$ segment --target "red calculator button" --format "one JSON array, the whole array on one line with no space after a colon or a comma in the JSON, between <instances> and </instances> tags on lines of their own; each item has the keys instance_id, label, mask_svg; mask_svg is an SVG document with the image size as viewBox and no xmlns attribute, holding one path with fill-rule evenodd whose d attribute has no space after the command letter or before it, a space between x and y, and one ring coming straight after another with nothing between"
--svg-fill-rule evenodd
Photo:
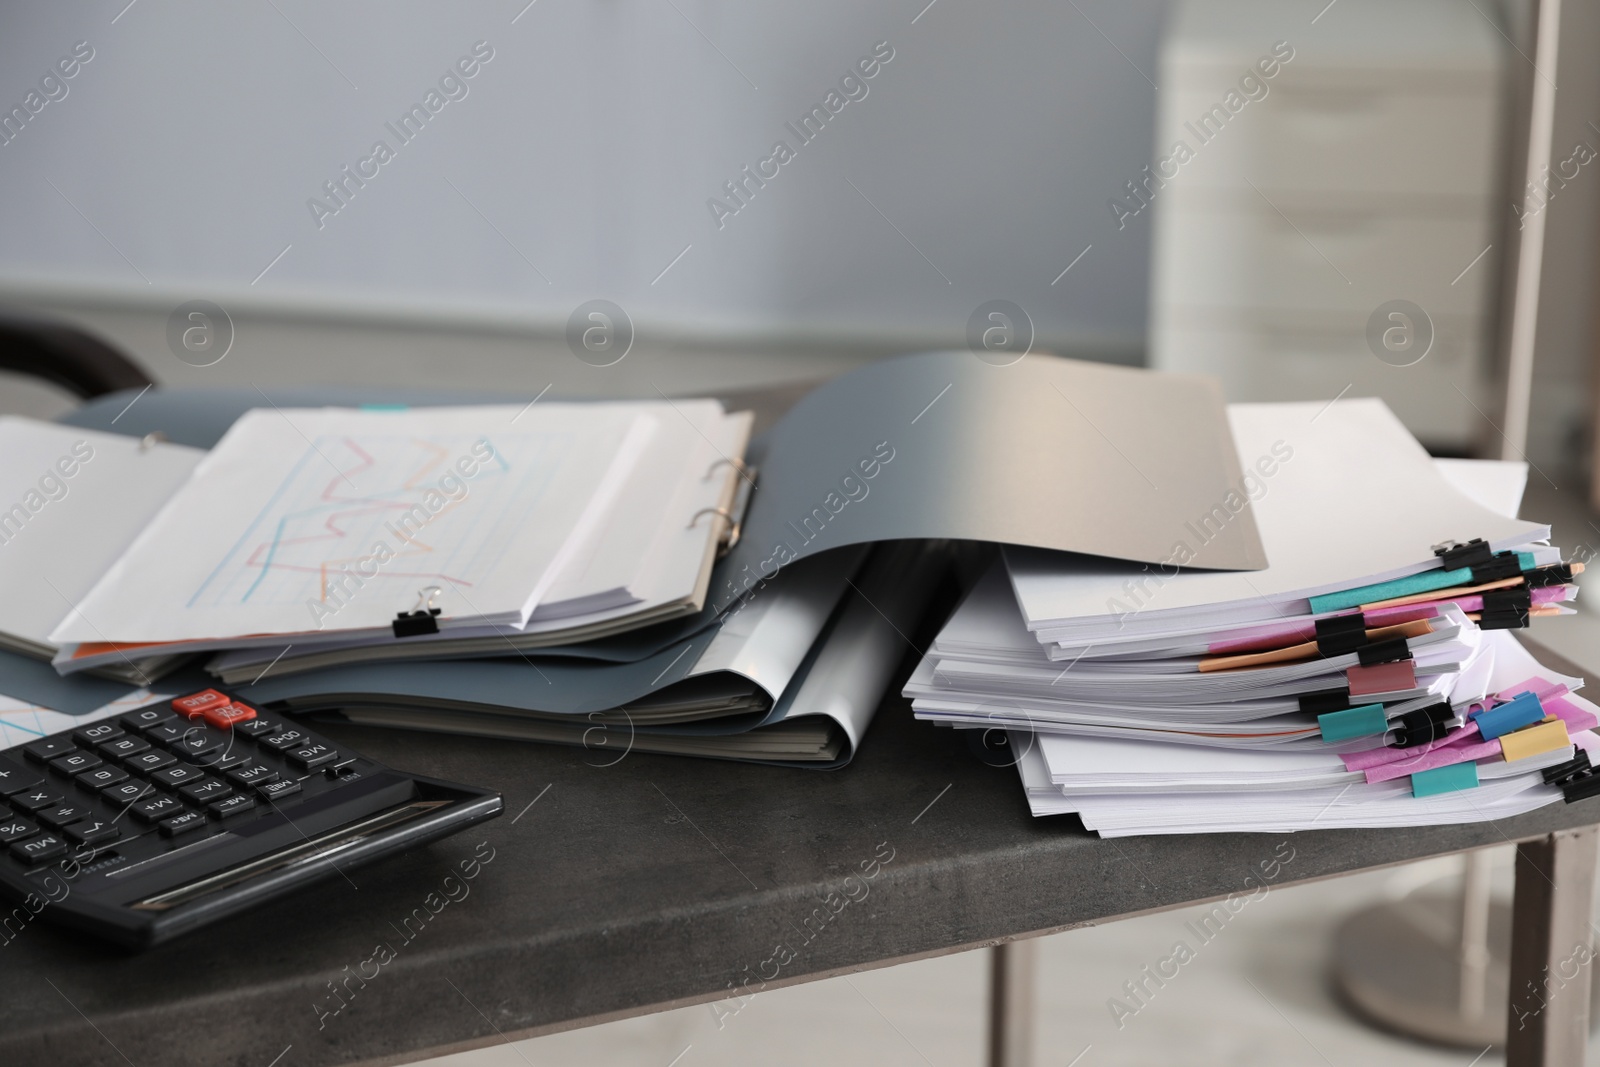
<instances>
[{"instance_id":1,"label":"red calculator button","mask_svg":"<svg viewBox=\"0 0 1600 1067\"><path fill-rule=\"evenodd\" d=\"M231 702L229 697L213 689L208 689L171 700L172 708L179 714L190 719L198 718L206 709L225 707Z\"/></svg>"},{"instance_id":2,"label":"red calculator button","mask_svg":"<svg viewBox=\"0 0 1600 1067\"><path fill-rule=\"evenodd\" d=\"M220 729L226 729L236 724L253 720L256 716L256 709L237 703L230 703L223 706L205 708L200 716L207 724Z\"/></svg>"}]
</instances>

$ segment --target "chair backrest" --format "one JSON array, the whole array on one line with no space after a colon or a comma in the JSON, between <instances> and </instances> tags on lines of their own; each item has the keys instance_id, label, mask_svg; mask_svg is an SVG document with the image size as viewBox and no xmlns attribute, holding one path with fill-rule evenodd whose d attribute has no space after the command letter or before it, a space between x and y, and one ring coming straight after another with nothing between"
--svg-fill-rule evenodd
<instances>
[{"instance_id":1,"label":"chair backrest","mask_svg":"<svg viewBox=\"0 0 1600 1067\"><path fill-rule=\"evenodd\" d=\"M0 370L26 375L50 382L83 399L89 399L122 389L141 388L153 384L147 374L121 351L95 336L73 325L54 320L26 316L0 311Z\"/></svg>"}]
</instances>

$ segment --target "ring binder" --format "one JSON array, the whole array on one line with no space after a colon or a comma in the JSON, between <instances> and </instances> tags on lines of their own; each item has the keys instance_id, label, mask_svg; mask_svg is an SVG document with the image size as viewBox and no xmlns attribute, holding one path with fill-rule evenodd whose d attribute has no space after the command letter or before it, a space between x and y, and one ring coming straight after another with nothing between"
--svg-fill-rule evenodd
<instances>
[{"instance_id":1,"label":"ring binder","mask_svg":"<svg viewBox=\"0 0 1600 1067\"><path fill-rule=\"evenodd\" d=\"M701 515L710 514L721 516L728 524L719 539L718 557L723 556L737 544L742 534L742 524L729 509L720 507L706 507L696 512L689 523L689 528L693 528L698 522Z\"/></svg>"},{"instance_id":2,"label":"ring binder","mask_svg":"<svg viewBox=\"0 0 1600 1067\"><path fill-rule=\"evenodd\" d=\"M417 608L410 612L398 612L392 623L393 634L397 638L402 638L432 634L439 632L438 621L442 609L433 606L433 600L443 590L437 585L419 589Z\"/></svg>"},{"instance_id":3,"label":"ring binder","mask_svg":"<svg viewBox=\"0 0 1600 1067\"><path fill-rule=\"evenodd\" d=\"M749 466L743 459L723 456L710 464L701 480L706 482L718 468L724 465L732 466L742 477L753 481L755 476L755 469Z\"/></svg>"},{"instance_id":4,"label":"ring binder","mask_svg":"<svg viewBox=\"0 0 1600 1067\"><path fill-rule=\"evenodd\" d=\"M727 555L741 540L744 518L754 491L758 469L747 464L741 459L722 457L711 464L702 480L708 479L722 464L732 466L740 476L736 483L729 507L703 507L691 517L689 528L694 528L701 516L709 513L723 517L726 525L720 537L717 555L719 559Z\"/></svg>"}]
</instances>

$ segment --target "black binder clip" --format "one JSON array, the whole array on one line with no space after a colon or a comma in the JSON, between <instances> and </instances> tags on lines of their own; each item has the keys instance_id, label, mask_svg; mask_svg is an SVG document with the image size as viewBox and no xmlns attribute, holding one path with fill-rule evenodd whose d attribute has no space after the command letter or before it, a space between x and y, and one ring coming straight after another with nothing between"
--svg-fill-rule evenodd
<instances>
[{"instance_id":1,"label":"black binder clip","mask_svg":"<svg viewBox=\"0 0 1600 1067\"><path fill-rule=\"evenodd\" d=\"M1403 637L1396 637L1385 640L1363 644L1356 649L1360 666L1372 666L1410 659L1412 655L1407 639Z\"/></svg>"},{"instance_id":2,"label":"black binder clip","mask_svg":"<svg viewBox=\"0 0 1600 1067\"><path fill-rule=\"evenodd\" d=\"M1401 716L1392 747L1403 748L1414 747L1443 739L1457 720L1456 712L1449 703L1439 703Z\"/></svg>"},{"instance_id":3,"label":"black binder clip","mask_svg":"<svg viewBox=\"0 0 1600 1067\"><path fill-rule=\"evenodd\" d=\"M1578 748L1576 759L1545 769L1541 772L1544 783L1548 785L1564 786L1571 782L1590 776L1594 772L1586 749Z\"/></svg>"},{"instance_id":4,"label":"black binder clip","mask_svg":"<svg viewBox=\"0 0 1600 1067\"><path fill-rule=\"evenodd\" d=\"M1319 715L1331 712L1351 709L1348 686L1341 688L1302 694L1298 697L1299 710L1303 713Z\"/></svg>"},{"instance_id":5,"label":"black binder clip","mask_svg":"<svg viewBox=\"0 0 1600 1067\"><path fill-rule=\"evenodd\" d=\"M1470 567L1472 584L1482 584L1520 576L1522 572L1521 563L1517 553L1509 551L1494 553L1487 542L1479 537L1465 543L1450 541L1432 546L1434 553L1440 559L1442 569L1451 570Z\"/></svg>"},{"instance_id":6,"label":"black binder clip","mask_svg":"<svg viewBox=\"0 0 1600 1067\"><path fill-rule=\"evenodd\" d=\"M1481 629L1486 630L1528 627L1531 607L1531 592L1526 585L1511 588L1487 591L1482 594L1482 604L1478 624Z\"/></svg>"},{"instance_id":7,"label":"black binder clip","mask_svg":"<svg viewBox=\"0 0 1600 1067\"><path fill-rule=\"evenodd\" d=\"M1434 554L1440 558L1442 567L1447 570L1465 567L1474 567L1487 562L1493 558L1493 554L1488 543L1480 538L1475 538L1465 543L1447 541L1433 546Z\"/></svg>"},{"instance_id":8,"label":"black binder clip","mask_svg":"<svg viewBox=\"0 0 1600 1067\"><path fill-rule=\"evenodd\" d=\"M1315 638L1320 656L1331 657L1354 651L1367 644L1366 625L1363 613L1358 612L1315 621Z\"/></svg>"},{"instance_id":9,"label":"black binder clip","mask_svg":"<svg viewBox=\"0 0 1600 1067\"><path fill-rule=\"evenodd\" d=\"M1520 578L1523 573L1520 560L1515 552L1506 551L1496 555L1487 561L1472 566L1472 580L1474 584L1485 584L1511 578Z\"/></svg>"},{"instance_id":10,"label":"black binder clip","mask_svg":"<svg viewBox=\"0 0 1600 1067\"><path fill-rule=\"evenodd\" d=\"M1562 563L1538 568L1525 572L1523 576L1528 589L1543 588L1551 586L1570 584L1574 578L1570 563Z\"/></svg>"},{"instance_id":11,"label":"black binder clip","mask_svg":"<svg viewBox=\"0 0 1600 1067\"><path fill-rule=\"evenodd\" d=\"M442 590L437 586L429 586L419 591L418 606L416 610L398 613L392 624L393 633L396 638L404 638L439 633L438 619L442 609L433 606L433 600Z\"/></svg>"}]
</instances>

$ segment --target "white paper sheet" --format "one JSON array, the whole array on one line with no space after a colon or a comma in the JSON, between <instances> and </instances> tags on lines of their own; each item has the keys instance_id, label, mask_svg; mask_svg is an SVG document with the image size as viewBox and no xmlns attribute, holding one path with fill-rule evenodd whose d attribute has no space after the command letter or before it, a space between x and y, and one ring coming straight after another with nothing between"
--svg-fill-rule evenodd
<instances>
[{"instance_id":1,"label":"white paper sheet","mask_svg":"<svg viewBox=\"0 0 1600 1067\"><path fill-rule=\"evenodd\" d=\"M143 448L139 439L15 417L0 417L0 595L0 632L10 636L15 647L46 656L51 648L50 634L183 483L206 453L200 450L160 442Z\"/></svg>"},{"instance_id":2,"label":"white paper sheet","mask_svg":"<svg viewBox=\"0 0 1600 1067\"><path fill-rule=\"evenodd\" d=\"M647 443L652 423L625 405L540 404L384 411L339 409L256 409L239 419L183 486L52 636L57 643L167 641L387 627L397 613L415 608L421 587L440 586L441 629L460 620L523 623L587 534Z\"/></svg>"},{"instance_id":3,"label":"white paper sheet","mask_svg":"<svg viewBox=\"0 0 1600 1067\"><path fill-rule=\"evenodd\" d=\"M1030 630L1053 625L1116 632L1147 625L1172 627L1172 617L1188 614L1245 621L1282 615L1286 606L1315 594L1417 573L1435 565L1430 547L1440 542L1483 537L1497 550L1548 538L1549 527L1505 517L1456 490L1381 400L1345 398L1333 403L1234 404L1227 409L1243 468L1255 471L1259 492L1252 507L1271 565L1257 572L1206 572L1131 565L1032 550L1007 550L1011 577ZM1197 519L1173 532L1175 562L1182 562L1181 545L1193 550L1211 528Z\"/></svg>"}]
</instances>

